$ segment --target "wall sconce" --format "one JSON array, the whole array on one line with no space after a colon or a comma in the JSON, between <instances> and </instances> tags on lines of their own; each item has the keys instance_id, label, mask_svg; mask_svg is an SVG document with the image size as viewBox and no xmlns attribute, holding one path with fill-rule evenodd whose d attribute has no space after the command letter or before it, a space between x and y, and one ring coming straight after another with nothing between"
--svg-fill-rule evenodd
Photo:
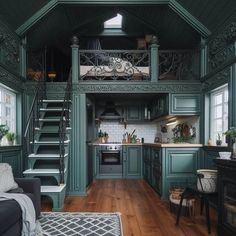
<instances>
[{"instance_id":1,"label":"wall sconce","mask_svg":"<svg viewBox=\"0 0 236 236\"><path fill-rule=\"evenodd\" d=\"M48 74L49 79L52 81L56 78L56 72L54 71L49 71Z\"/></svg>"}]
</instances>

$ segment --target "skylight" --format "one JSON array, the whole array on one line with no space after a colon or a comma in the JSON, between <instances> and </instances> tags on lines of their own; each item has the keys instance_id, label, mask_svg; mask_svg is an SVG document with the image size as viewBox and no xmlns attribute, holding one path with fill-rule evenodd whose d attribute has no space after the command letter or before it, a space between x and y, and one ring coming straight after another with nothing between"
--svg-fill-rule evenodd
<instances>
[{"instance_id":1,"label":"skylight","mask_svg":"<svg viewBox=\"0 0 236 236\"><path fill-rule=\"evenodd\" d=\"M118 14L116 16L104 22L104 28L109 29L107 28L114 29L121 29L122 27L122 15Z\"/></svg>"}]
</instances>

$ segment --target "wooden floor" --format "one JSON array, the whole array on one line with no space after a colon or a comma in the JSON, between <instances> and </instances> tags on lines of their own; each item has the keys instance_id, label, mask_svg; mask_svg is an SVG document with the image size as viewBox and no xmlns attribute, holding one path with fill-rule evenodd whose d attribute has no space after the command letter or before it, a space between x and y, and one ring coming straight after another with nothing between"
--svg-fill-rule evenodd
<instances>
[{"instance_id":1,"label":"wooden floor","mask_svg":"<svg viewBox=\"0 0 236 236\"><path fill-rule=\"evenodd\" d=\"M64 211L75 212L122 212L122 221L124 236L197 236L208 235L205 220L205 216L199 216L199 211L197 208L196 216L191 218L181 217L179 227L175 226L175 222L176 218L175 214L170 213L168 203L161 201L158 194L143 180L96 180L89 189L87 197L66 197ZM211 211L212 235L216 235L216 216L215 212ZM42 211L50 211L52 207L50 201L43 201L42 207Z\"/></svg>"}]
</instances>

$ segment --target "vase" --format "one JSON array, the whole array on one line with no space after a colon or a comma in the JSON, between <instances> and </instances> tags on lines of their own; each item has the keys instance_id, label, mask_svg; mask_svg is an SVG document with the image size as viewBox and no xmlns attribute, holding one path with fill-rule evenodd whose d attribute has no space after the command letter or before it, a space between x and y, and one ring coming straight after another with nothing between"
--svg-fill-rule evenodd
<instances>
[{"instance_id":1,"label":"vase","mask_svg":"<svg viewBox=\"0 0 236 236\"><path fill-rule=\"evenodd\" d=\"M233 158L236 158L236 139L235 137L234 142L232 146L233 151L232 149L233 152L232 155Z\"/></svg>"}]
</instances>

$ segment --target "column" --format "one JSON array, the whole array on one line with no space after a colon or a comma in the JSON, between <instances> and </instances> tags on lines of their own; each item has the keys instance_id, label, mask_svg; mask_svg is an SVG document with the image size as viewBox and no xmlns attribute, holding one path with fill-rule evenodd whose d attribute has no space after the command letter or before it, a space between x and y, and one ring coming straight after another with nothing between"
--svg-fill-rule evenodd
<instances>
[{"instance_id":1,"label":"column","mask_svg":"<svg viewBox=\"0 0 236 236\"><path fill-rule=\"evenodd\" d=\"M72 44L71 46L72 52L72 83L78 83L79 77L79 72L80 74L79 68L80 70L79 61L79 40L77 36L73 36L71 40Z\"/></svg>"},{"instance_id":2,"label":"column","mask_svg":"<svg viewBox=\"0 0 236 236\"><path fill-rule=\"evenodd\" d=\"M153 36L151 42L150 50L151 56L150 70L151 76L151 82L156 82L158 81L159 73L159 55L158 50L159 46L158 44L158 40L156 36Z\"/></svg>"}]
</instances>

